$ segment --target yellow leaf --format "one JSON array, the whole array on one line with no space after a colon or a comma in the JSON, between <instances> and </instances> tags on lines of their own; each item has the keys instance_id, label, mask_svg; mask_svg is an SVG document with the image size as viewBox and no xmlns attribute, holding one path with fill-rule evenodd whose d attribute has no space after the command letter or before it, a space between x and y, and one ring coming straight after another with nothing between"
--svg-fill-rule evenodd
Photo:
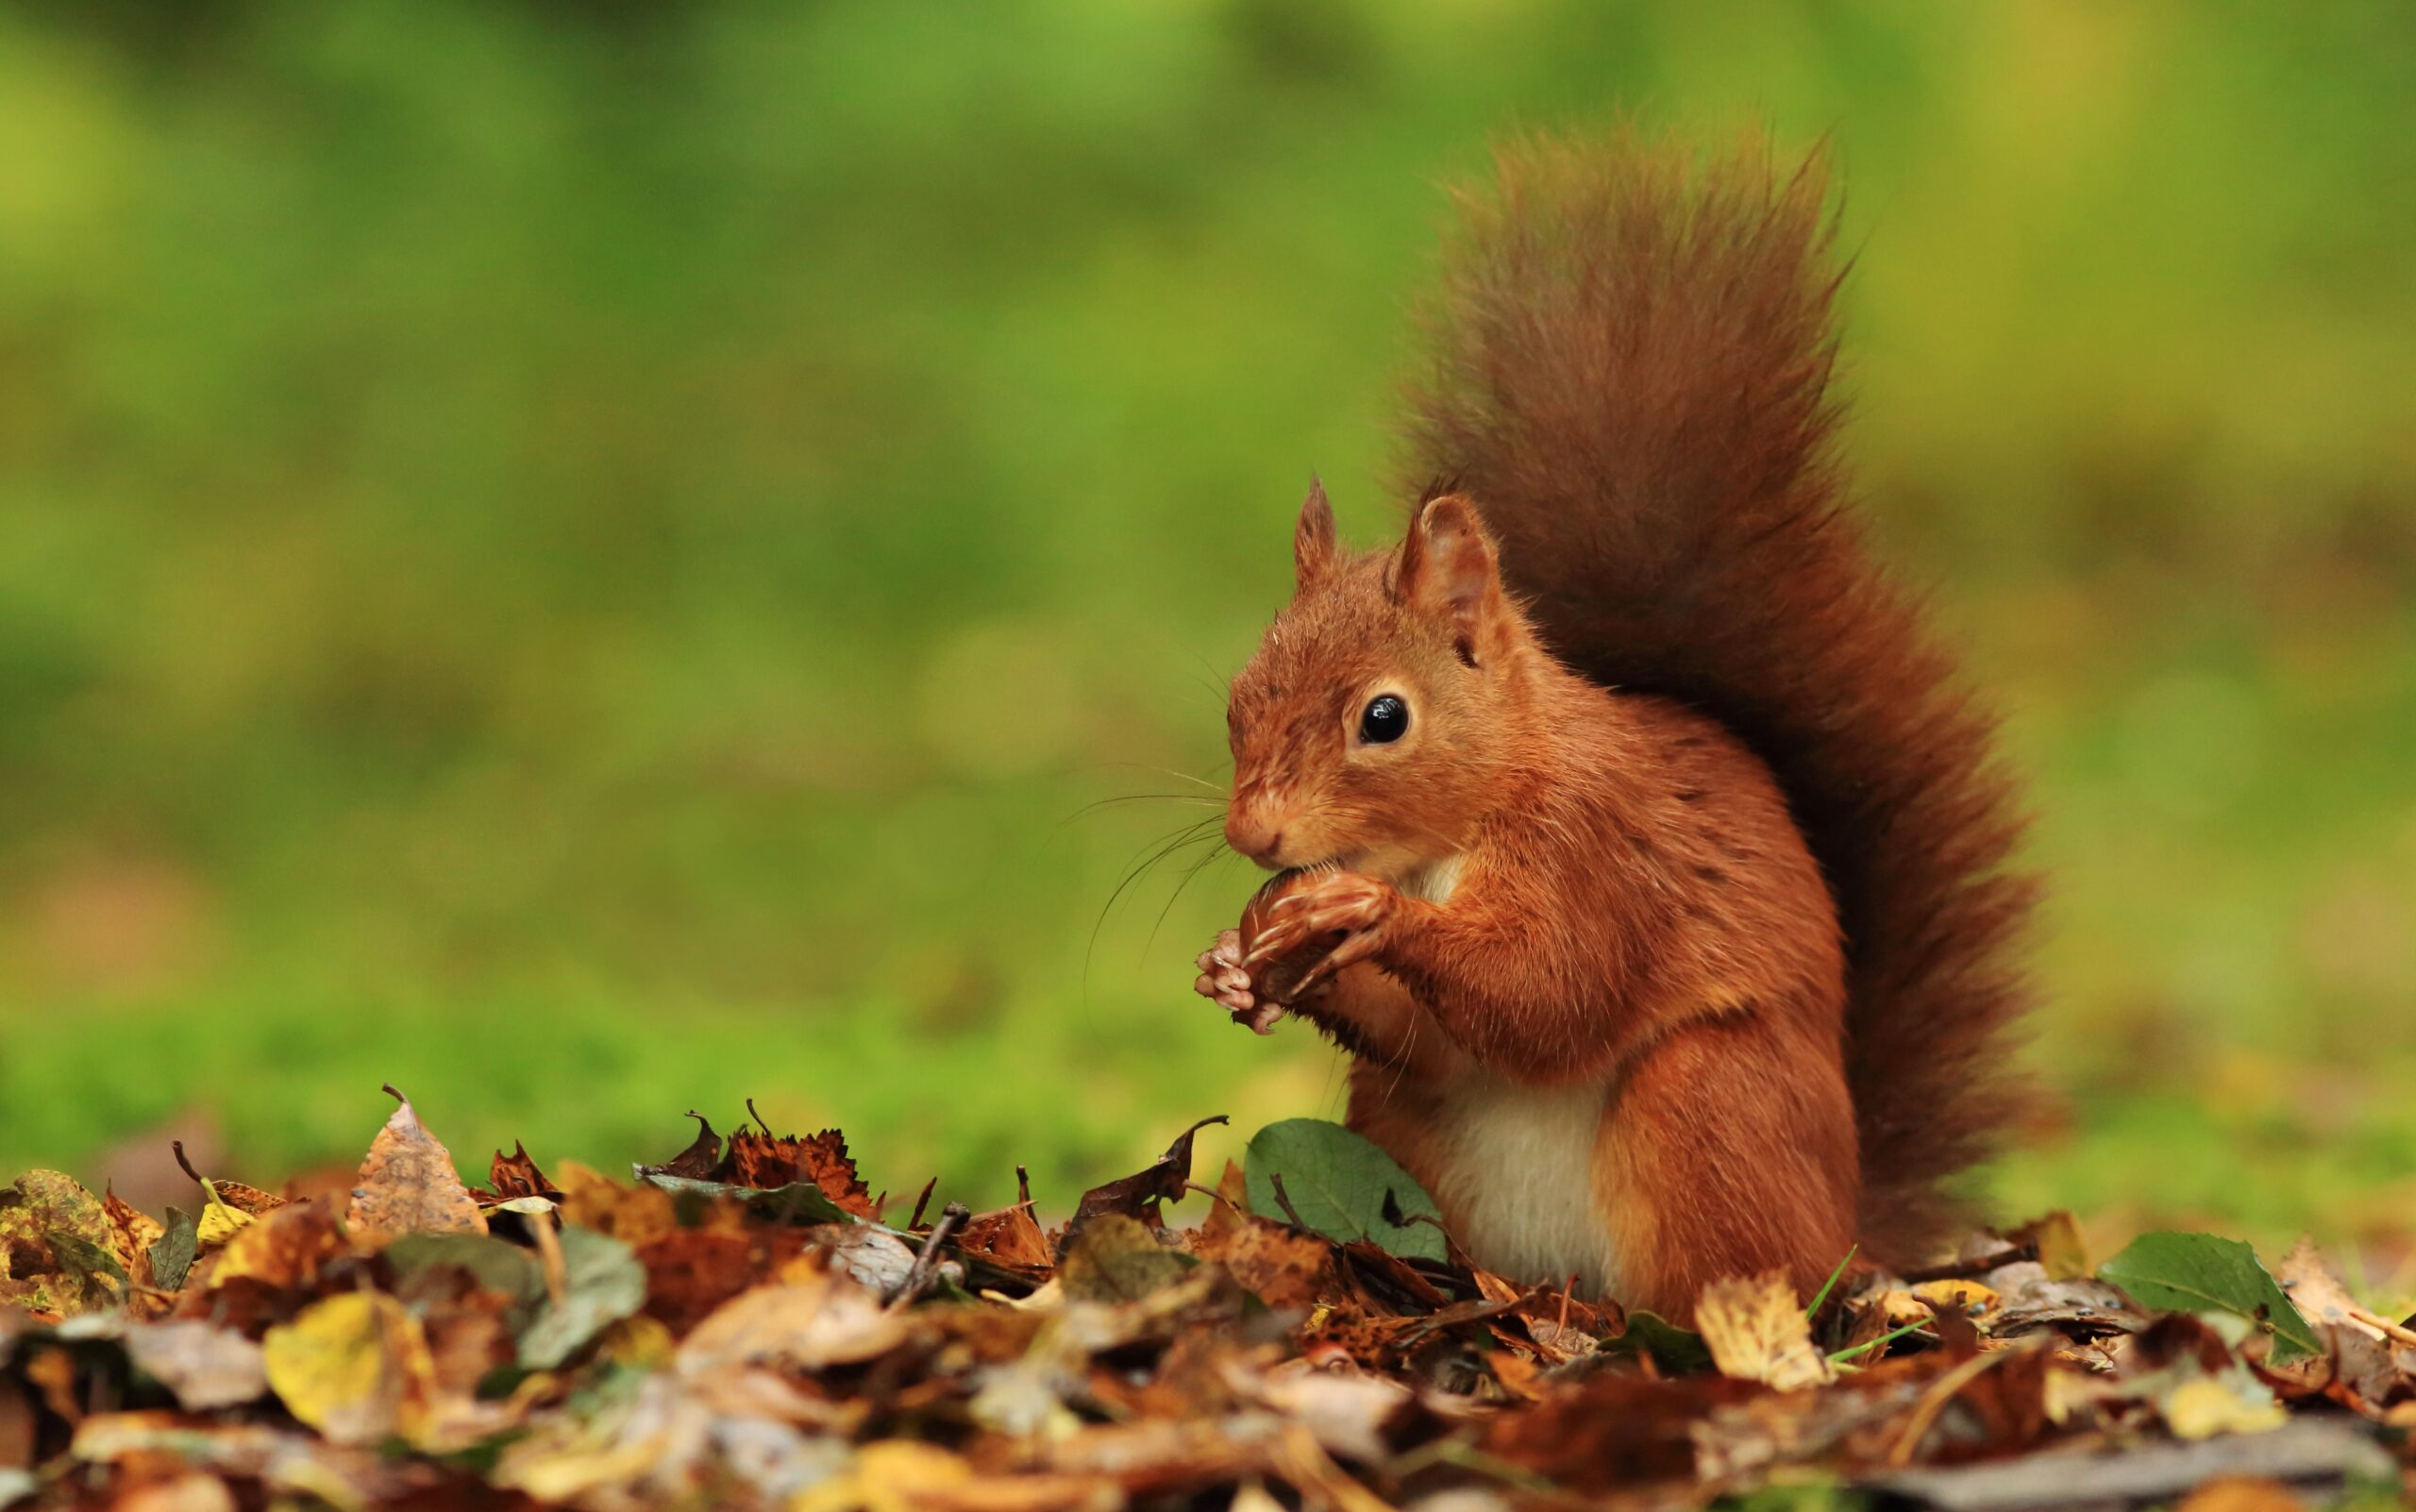
<instances>
[{"instance_id":1,"label":"yellow leaf","mask_svg":"<svg viewBox=\"0 0 2416 1512\"><path fill-rule=\"evenodd\" d=\"M2037 1247L2039 1262L2051 1280L2085 1279L2094 1275L2094 1265L2087 1240L2073 1214L2060 1208L2006 1234L2005 1237L2017 1243L2029 1242Z\"/></svg>"},{"instance_id":2,"label":"yellow leaf","mask_svg":"<svg viewBox=\"0 0 2416 1512\"><path fill-rule=\"evenodd\" d=\"M1969 1312L1989 1308L1996 1304L1999 1295L1991 1288L1974 1280L1956 1278L1917 1284L1909 1289L1916 1298L1941 1307Z\"/></svg>"},{"instance_id":3,"label":"yellow leaf","mask_svg":"<svg viewBox=\"0 0 2416 1512\"><path fill-rule=\"evenodd\" d=\"M426 1405L434 1371L419 1323L398 1302L381 1293L343 1293L315 1302L288 1323L269 1329L261 1343L269 1386L295 1417L319 1430L331 1443L372 1446L399 1433L407 1436Z\"/></svg>"},{"instance_id":4,"label":"yellow leaf","mask_svg":"<svg viewBox=\"0 0 2416 1512\"><path fill-rule=\"evenodd\" d=\"M197 1245L203 1250L213 1248L226 1242L245 1226L255 1221L251 1215L222 1202L212 1182L204 1179L202 1184L207 1201L196 1221L195 1235Z\"/></svg>"},{"instance_id":5,"label":"yellow leaf","mask_svg":"<svg viewBox=\"0 0 2416 1512\"><path fill-rule=\"evenodd\" d=\"M1727 1278L1705 1286L1696 1307L1695 1323L1721 1373L1732 1378L1760 1381L1785 1391L1822 1384L1834 1379L1834 1367L1811 1342L1807 1319L1783 1273L1773 1272L1755 1278Z\"/></svg>"},{"instance_id":6,"label":"yellow leaf","mask_svg":"<svg viewBox=\"0 0 2416 1512\"><path fill-rule=\"evenodd\" d=\"M2255 1378L2243 1372L2237 1378L2198 1377L2182 1383L2156 1403L2173 1436L2185 1439L2202 1439L2223 1434L2259 1432L2280 1427L2288 1420L2285 1410Z\"/></svg>"}]
</instances>

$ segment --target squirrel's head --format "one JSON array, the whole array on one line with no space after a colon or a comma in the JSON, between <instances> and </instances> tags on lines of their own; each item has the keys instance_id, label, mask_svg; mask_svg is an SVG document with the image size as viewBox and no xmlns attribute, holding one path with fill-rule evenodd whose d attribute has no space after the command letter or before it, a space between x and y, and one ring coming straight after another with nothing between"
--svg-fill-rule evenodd
<instances>
[{"instance_id":1,"label":"squirrel's head","mask_svg":"<svg viewBox=\"0 0 2416 1512\"><path fill-rule=\"evenodd\" d=\"M1234 850L1271 869L1330 863L1393 878L1460 850L1475 823L1499 798L1500 732L1523 682L1524 661L1538 649L1518 610L1502 590L1494 545L1471 503L1455 494L1422 500L1398 553L1351 554L1337 546L1333 514L1320 484L1313 483L1295 532L1296 591L1233 686L1228 727L1235 771L1224 833Z\"/></svg>"}]
</instances>

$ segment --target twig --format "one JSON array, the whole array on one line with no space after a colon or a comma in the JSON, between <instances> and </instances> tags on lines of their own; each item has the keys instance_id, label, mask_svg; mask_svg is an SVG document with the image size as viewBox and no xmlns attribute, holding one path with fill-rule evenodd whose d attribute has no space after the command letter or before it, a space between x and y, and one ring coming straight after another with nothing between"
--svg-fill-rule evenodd
<instances>
[{"instance_id":1,"label":"twig","mask_svg":"<svg viewBox=\"0 0 2416 1512\"><path fill-rule=\"evenodd\" d=\"M1288 1197L1280 1172L1269 1172L1269 1180L1279 1205L1294 1226L1304 1231L1317 1232L1301 1218Z\"/></svg>"},{"instance_id":2,"label":"twig","mask_svg":"<svg viewBox=\"0 0 2416 1512\"><path fill-rule=\"evenodd\" d=\"M558 1216L548 1211L527 1215L540 1258L543 1275L549 1300L557 1307L564 1306L568 1296L566 1261L556 1229Z\"/></svg>"},{"instance_id":3,"label":"twig","mask_svg":"<svg viewBox=\"0 0 2416 1512\"><path fill-rule=\"evenodd\" d=\"M1953 1367L1931 1385L1907 1419L1904 1429L1886 1457L1888 1465L1899 1468L1909 1464L1920 1443L1940 1414L1969 1383L1997 1363L2022 1352L2013 1348L1978 1354Z\"/></svg>"},{"instance_id":4,"label":"twig","mask_svg":"<svg viewBox=\"0 0 2416 1512\"><path fill-rule=\"evenodd\" d=\"M935 1174L921 1190L907 1226L910 1231L920 1227L928 1202L935 1188L937 1178Z\"/></svg>"},{"instance_id":5,"label":"twig","mask_svg":"<svg viewBox=\"0 0 2416 1512\"><path fill-rule=\"evenodd\" d=\"M1220 1192L1196 1182L1187 1181L1183 1184L1186 1191L1197 1192L1225 1206L1239 1216L1244 1212Z\"/></svg>"},{"instance_id":6,"label":"twig","mask_svg":"<svg viewBox=\"0 0 2416 1512\"><path fill-rule=\"evenodd\" d=\"M2351 1304L2346 1311L2352 1319L2380 1332L2396 1342L2416 1347L2416 1331L2401 1323L2394 1322L2361 1306Z\"/></svg>"},{"instance_id":7,"label":"twig","mask_svg":"<svg viewBox=\"0 0 2416 1512\"><path fill-rule=\"evenodd\" d=\"M1032 1204L1028 1168L1019 1164L1015 1168L1018 1185L1018 1205L1029 1208Z\"/></svg>"},{"instance_id":8,"label":"twig","mask_svg":"<svg viewBox=\"0 0 2416 1512\"><path fill-rule=\"evenodd\" d=\"M1436 1216L1423 1214L1404 1215L1399 1226L1402 1227L1421 1223L1434 1227L1443 1239L1450 1262L1472 1273L1481 1268L1460 1245L1451 1232Z\"/></svg>"},{"instance_id":9,"label":"twig","mask_svg":"<svg viewBox=\"0 0 2416 1512\"><path fill-rule=\"evenodd\" d=\"M748 1113L763 1130L768 1138L777 1138L768 1123L756 1109L753 1100L750 1096L745 1101Z\"/></svg>"},{"instance_id":10,"label":"twig","mask_svg":"<svg viewBox=\"0 0 2416 1512\"><path fill-rule=\"evenodd\" d=\"M901 1310L910 1305L929 1285L937 1267L941 1248L969 1217L969 1211L961 1203L952 1201L945 1206L939 1219L923 1238L923 1244L897 1295L890 1303L892 1310Z\"/></svg>"}]
</instances>

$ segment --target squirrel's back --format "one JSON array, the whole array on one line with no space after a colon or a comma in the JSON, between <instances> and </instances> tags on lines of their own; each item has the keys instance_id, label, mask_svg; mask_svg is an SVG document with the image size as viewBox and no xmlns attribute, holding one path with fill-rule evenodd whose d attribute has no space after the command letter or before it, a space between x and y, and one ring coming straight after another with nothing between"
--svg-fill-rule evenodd
<instances>
[{"instance_id":1,"label":"squirrel's back","mask_svg":"<svg viewBox=\"0 0 2416 1512\"><path fill-rule=\"evenodd\" d=\"M1870 558L1833 460L1832 224L1820 160L1785 168L1759 143L1709 165L1623 131L1599 140L1526 142L1500 153L1498 187L1468 194L1429 324L1434 367L1413 395L1414 476L1445 479L1474 500L1501 545L1502 573L1557 655L1598 683L1671 696L1718 718L1771 767L1830 884L1848 948L1848 1065L1863 1167L1862 1238L1881 1260L1916 1254L1948 1236L1959 1212L1946 1183L1996 1146L2024 1102L2006 1040L2027 997L2010 950L2032 905L2035 883L2005 869L2022 823L1991 753L1992 723L1960 690L1913 603Z\"/></svg>"}]
</instances>

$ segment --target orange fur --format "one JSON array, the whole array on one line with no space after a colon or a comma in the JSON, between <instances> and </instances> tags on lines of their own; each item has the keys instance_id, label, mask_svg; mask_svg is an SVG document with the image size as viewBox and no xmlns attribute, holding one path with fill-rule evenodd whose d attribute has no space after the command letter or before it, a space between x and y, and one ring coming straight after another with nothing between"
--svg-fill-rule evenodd
<instances>
[{"instance_id":1,"label":"orange fur","mask_svg":"<svg viewBox=\"0 0 2416 1512\"><path fill-rule=\"evenodd\" d=\"M1603 145L1535 144L1504 156L1498 193L1473 199L1435 322L1437 364L1416 412L1420 470L1458 480L1422 498L1400 551L1354 556L1338 547L1321 491L1312 493L1294 537L1298 589L1233 689L1231 843L1270 866L1310 867L1257 925L1242 967L1332 950L1297 1008L1355 1053L1350 1118L1425 1182L1475 1257L1544 1280L1573 1269L1622 1300L1685 1316L1705 1280L1778 1267L1811 1287L1858 1238L1887 1261L1935 1246L1957 1217L1941 1181L1983 1152L2018 1103L1995 1062L2022 998L2004 955L2031 891L2002 868L2018 827L1988 756L1988 728L1955 690L1911 608L1865 555L1828 462L1830 334L1824 194L1813 166L1781 176L1758 152L1707 173L1624 137ZM1382 696L1406 703L1406 732L1368 735L1366 711ZM1250 994L1203 977L1201 990L1233 1005Z\"/></svg>"}]
</instances>

